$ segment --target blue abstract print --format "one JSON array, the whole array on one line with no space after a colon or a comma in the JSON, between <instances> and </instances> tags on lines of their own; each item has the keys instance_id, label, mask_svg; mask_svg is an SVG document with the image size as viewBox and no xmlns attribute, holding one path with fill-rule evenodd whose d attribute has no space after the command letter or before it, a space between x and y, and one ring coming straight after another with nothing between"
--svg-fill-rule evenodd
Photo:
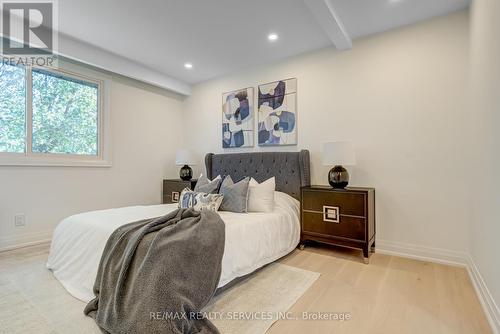
<instances>
[{"instance_id":1,"label":"blue abstract print","mask_svg":"<svg viewBox=\"0 0 500 334\"><path fill-rule=\"evenodd\" d=\"M258 109L258 144L261 146L297 145L296 104L296 79L289 79L287 80L279 81L259 86Z\"/></svg>"},{"instance_id":2,"label":"blue abstract print","mask_svg":"<svg viewBox=\"0 0 500 334\"><path fill-rule=\"evenodd\" d=\"M222 131L222 144L223 148L249 147L253 147L253 87L223 94Z\"/></svg>"}]
</instances>

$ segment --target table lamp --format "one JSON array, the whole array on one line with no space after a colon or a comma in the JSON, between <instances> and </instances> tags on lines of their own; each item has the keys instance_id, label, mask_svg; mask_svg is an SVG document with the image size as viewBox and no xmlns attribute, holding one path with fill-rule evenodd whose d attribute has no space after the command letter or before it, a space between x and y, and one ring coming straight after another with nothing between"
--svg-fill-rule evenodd
<instances>
[{"instance_id":1,"label":"table lamp","mask_svg":"<svg viewBox=\"0 0 500 334\"><path fill-rule=\"evenodd\" d=\"M179 175L181 179L187 181L192 179L193 173L191 167L188 166L191 165L196 165L196 160L195 160L193 152L187 149L179 149L176 154L176 165L183 166L180 170Z\"/></svg>"},{"instance_id":2,"label":"table lamp","mask_svg":"<svg viewBox=\"0 0 500 334\"><path fill-rule=\"evenodd\" d=\"M329 184L336 189L344 189L348 185L349 179L349 173L343 166L355 165L356 163L355 153L352 145L350 142L342 141L340 142L333 142L325 143L323 149L323 164L329 166L335 166L329 171L328 178Z\"/></svg>"}]
</instances>

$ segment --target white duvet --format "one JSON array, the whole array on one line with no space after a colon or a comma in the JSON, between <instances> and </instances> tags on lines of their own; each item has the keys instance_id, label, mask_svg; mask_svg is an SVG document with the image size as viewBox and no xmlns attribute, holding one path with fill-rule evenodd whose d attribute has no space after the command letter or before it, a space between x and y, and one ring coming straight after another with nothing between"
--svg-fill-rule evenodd
<instances>
[{"instance_id":1,"label":"white duvet","mask_svg":"<svg viewBox=\"0 0 500 334\"><path fill-rule=\"evenodd\" d=\"M71 216L63 220L55 229L50 250L47 266L70 294L86 303L94 298L92 290L96 276L100 258L108 238L116 228L122 225L143 219L161 216L177 208L175 203L165 205L137 206L88 212ZM218 287L222 287L234 279L248 274L265 265L276 260L292 251L298 244L300 237L299 202L287 194L275 192L275 208L273 212L267 213L235 213L218 211L225 224L225 247L222 262L222 272Z\"/></svg>"}]
</instances>

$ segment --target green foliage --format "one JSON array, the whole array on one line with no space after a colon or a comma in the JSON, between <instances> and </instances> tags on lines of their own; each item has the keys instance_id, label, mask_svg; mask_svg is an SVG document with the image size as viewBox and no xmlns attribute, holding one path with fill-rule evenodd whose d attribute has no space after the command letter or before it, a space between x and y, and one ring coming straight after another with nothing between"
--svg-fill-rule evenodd
<instances>
[{"instance_id":1,"label":"green foliage","mask_svg":"<svg viewBox=\"0 0 500 334\"><path fill-rule=\"evenodd\" d=\"M44 72L33 71L32 75L33 81L33 153L60 153L90 155L97 155L98 129L98 88L94 86L54 76Z\"/></svg>"},{"instance_id":2,"label":"green foliage","mask_svg":"<svg viewBox=\"0 0 500 334\"><path fill-rule=\"evenodd\" d=\"M98 155L98 86L53 74L45 71L33 70L32 75L32 152L37 153L52 153L90 155ZM25 69L1 64L0 69L0 152L24 152L26 133L25 128L26 102Z\"/></svg>"},{"instance_id":3,"label":"green foliage","mask_svg":"<svg viewBox=\"0 0 500 334\"><path fill-rule=\"evenodd\" d=\"M0 152L12 152L23 153L25 150L25 112L26 108L25 76L25 69L7 65L2 63L0 66Z\"/></svg>"}]
</instances>

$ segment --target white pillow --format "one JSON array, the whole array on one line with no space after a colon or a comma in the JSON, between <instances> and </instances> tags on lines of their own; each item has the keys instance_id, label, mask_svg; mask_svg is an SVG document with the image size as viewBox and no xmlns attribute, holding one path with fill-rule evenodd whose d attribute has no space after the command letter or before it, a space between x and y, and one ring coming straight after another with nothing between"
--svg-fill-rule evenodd
<instances>
[{"instance_id":1,"label":"white pillow","mask_svg":"<svg viewBox=\"0 0 500 334\"><path fill-rule=\"evenodd\" d=\"M251 178L249 185L249 190L247 212L272 212L274 208L275 177L273 177L259 184L254 178Z\"/></svg>"}]
</instances>

